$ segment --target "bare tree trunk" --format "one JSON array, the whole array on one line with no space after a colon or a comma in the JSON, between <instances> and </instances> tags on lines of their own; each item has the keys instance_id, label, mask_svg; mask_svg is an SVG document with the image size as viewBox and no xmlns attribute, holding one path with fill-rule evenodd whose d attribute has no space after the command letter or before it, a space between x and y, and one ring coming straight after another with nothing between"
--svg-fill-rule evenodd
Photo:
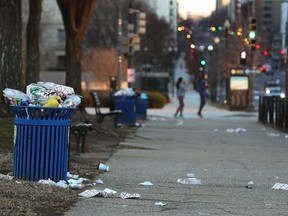
<instances>
[{"instance_id":1,"label":"bare tree trunk","mask_svg":"<svg viewBox=\"0 0 288 216\"><path fill-rule=\"evenodd\" d=\"M29 3L29 15L27 27L27 36L26 40L27 40L26 44L27 44L26 48L27 52L26 73L26 85L30 84L31 83L35 83L39 81L39 63L40 59L39 48L40 26L41 17L42 9L42 0L30 0Z\"/></svg>"},{"instance_id":2,"label":"bare tree trunk","mask_svg":"<svg viewBox=\"0 0 288 216\"><path fill-rule=\"evenodd\" d=\"M57 0L58 5L62 14L66 35L66 85L74 88L75 92L80 95L82 94L81 83L81 47L83 36L87 27L95 7L96 0ZM79 106L80 110L84 110L84 106Z\"/></svg>"},{"instance_id":3,"label":"bare tree trunk","mask_svg":"<svg viewBox=\"0 0 288 216\"><path fill-rule=\"evenodd\" d=\"M9 107L5 104L4 99L2 96L3 89L7 87L20 90L23 90L22 76L21 67L21 31L21 0L0 0L0 63L0 95L1 93L0 102L0 112L7 112Z\"/></svg>"}]
</instances>

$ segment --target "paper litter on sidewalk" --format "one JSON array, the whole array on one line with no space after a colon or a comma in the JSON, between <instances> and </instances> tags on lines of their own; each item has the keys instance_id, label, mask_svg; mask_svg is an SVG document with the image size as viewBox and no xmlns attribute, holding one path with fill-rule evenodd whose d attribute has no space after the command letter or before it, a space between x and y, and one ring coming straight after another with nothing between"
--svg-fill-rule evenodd
<instances>
[{"instance_id":1,"label":"paper litter on sidewalk","mask_svg":"<svg viewBox=\"0 0 288 216\"><path fill-rule=\"evenodd\" d=\"M201 180L200 180L196 178L187 178L183 179L178 179L177 182L181 184L187 184L200 185L201 184Z\"/></svg>"},{"instance_id":2,"label":"paper litter on sidewalk","mask_svg":"<svg viewBox=\"0 0 288 216\"><path fill-rule=\"evenodd\" d=\"M155 185L149 181L145 181L145 182L140 183L140 185L146 186L150 186Z\"/></svg>"},{"instance_id":3,"label":"paper litter on sidewalk","mask_svg":"<svg viewBox=\"0 0 288 216\"><path fill-rule=\"evenodd\" d=\"M97 196L98 197L103 197L105 198L112 197L118 192L107 188L103 190L98 190L94 189L90 190L86 190L78 194L78 196L80 196L88 198Z\"/></svg>"},{"instance_id":4,"label":"paper litter on sidewalk","mask_svg":"<svg viewBox=\"0 0 288 216\"><path fill-rule=\"evenodd\" d=\"M241 133L246 132L247 132L247 130L243 128L239 128L233 129L234 128L230 128L226 130L227 132L232 133L238 133L243 132Z\"/></svg>"},{"instance_id":5,"label":"paper litter on sidewalk","mask_svg":"<svg viewBox=\"0 0 288 216\"><path fill-rule=\"evenodd\" d=\"M121 192L119 196L120 198L125 199L139 199L141 197L140 194L136 193L131 194L127 192Z\"/></svg>"},{"instance_id":6,"label":"paper litter on sidewalk","mask_svg":"<svg viewBox=\"0 0 288 216\"><path fill-rule=\"evenodd\" d=\"M155 205L158 206L166 206L168 204L166 203L160 202L156 202Z\"/></svg>"},{"instance_id":7,"label":"paper litter on sidewalk","mask_svg":"<svg viewBox=\"0 0 288 216\"><path fill-rule=\"evenodd\" d=\"M267 133L268 136L273 137L279 137L281 135L277 133Z\"/></svg>"},{"instance_id":8,"label":"paper litter on sidewalk","mask_svg":"<svg viewBox=\"0 0 288 216\"><path fill-rule=\"evenodd\" d=\"M288 190L288 184L282 183L275 183L271 189L275 189Z\"/></svg>"}]
</instances>

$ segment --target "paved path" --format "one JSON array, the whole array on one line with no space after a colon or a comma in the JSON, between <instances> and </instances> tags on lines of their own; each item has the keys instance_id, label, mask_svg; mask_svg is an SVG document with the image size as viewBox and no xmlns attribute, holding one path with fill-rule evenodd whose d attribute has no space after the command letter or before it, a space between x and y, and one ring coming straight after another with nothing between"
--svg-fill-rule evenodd
<instances>
[{"instance_id":1,"label":"paved path","mask_svg":"<svg viewBox=\"0 0 288 216\"><path fill-rule=\"evenodd\" d=\"M104 184L96 187L99 191L107 188L118 191L114 198L80 198L76 206L66 212L65 216L90 216L94 215L109 216L151 216L155 215L188 216L253 216L288 215L288 207L287 203L288 191L271 189L275 183L288 183L287 167L288 161L288 146L286 134L264 126L257 121L257 113L232 112L206 105L203 111L204 120L196 115L199 104L199 98L198 93L190 89L185 98L184 118L173 118L178 103L176 99L172 97L172 102L161 109L148 109L148 120L132 137L128 137L120 146L119 150L111 157L107 163L111 170L97 176L103 180ZM176 63L176 80L180 75L188 79L182 58ZM141 195L141 199L125 199L117 198L121 192L137 193ZM178 179L188 179L187 175L195 178L189 180L197 184L185 184L177 183ZM152 182L153 186L143 186L139 184L146 181ZM166 206L155 206L156 202L163 202ZM93 109L86 110L93 115Z\"/></svg>"},{"instance_id":2,"label":"paved path","mask_svg":"<svg viewBox=\"0 0 288 216\"><path fill-rule=\"evenodd\" d=\"M186 98L185 118L172 118L177 103L173 102L160 110L148 110L149 119L142 127L138 128L134 136L127 138L120 146L119 150L113 155L107 163L111 170L98 176L105 183L95 188L101 190L108 188L118 192L114 198L79 198L79 202L70 210L64 216L89 215L111 216L116 215L130 216L139 215L190 215L194 216L205 215L233 216L238 215L256 216L288 215L288 208L287 201L288 191L271 189L275 183L288 183L287 167L288 161L288 146L286 134L266 127L257 122L257 113L233 112L217 109L208 105L204 109L204 119L199 119L196 115L196 110L199 102L198 95L194 92L189 92ZM124 200L118 197L121 192L137 193L141 195L140 199L129 199ZM194 175L199 184L182 184L177 182L178 179L187 179L187 174ZM154 186L143 186L139 184L146 181L152 182ZM165 206L156 206L155 202L163 202Z\"/></svg>"}]
</instances>

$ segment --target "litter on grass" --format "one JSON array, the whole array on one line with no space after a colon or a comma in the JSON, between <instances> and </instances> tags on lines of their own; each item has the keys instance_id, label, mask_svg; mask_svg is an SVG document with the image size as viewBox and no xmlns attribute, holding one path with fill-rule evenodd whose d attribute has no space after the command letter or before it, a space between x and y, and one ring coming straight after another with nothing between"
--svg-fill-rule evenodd
<instances>
[{"instance_id":1,"label":"litter on grass","mask_svg":"<svg viewBox=\"0 0 288 216\"><path fill-rule=\"evenodd\" d=\"M0 173L0 179L13 180L14 177L12 176L7 175L3 174Z\"/></svg>"}]
</instances>

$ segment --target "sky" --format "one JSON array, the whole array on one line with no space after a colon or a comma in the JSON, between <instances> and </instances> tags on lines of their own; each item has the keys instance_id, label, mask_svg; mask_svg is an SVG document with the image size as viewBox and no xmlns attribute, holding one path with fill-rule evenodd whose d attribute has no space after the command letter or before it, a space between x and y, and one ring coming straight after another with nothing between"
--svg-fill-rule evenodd
<instances>
[{"instance_id":1,"label":"sky","mask_svg":"<svg viewBox=\"0 0 288 216\"><path fill-rule=\"evenodd\" d=\"M188 12L193 16L205 16L210 15L213 10L215 10L216 4L216 0L178 0L179 6L179 12L182 17L187 18L187 14Z\"/></svg>"}]
</instances>

